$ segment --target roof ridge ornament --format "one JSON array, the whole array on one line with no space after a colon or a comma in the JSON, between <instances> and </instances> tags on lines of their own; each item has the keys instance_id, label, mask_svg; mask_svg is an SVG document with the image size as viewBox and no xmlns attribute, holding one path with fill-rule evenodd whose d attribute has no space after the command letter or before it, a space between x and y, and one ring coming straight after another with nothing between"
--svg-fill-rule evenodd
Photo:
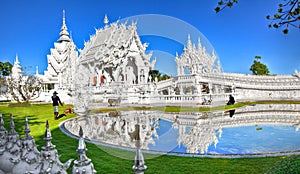
<instances>
[{"instance_id":1,"label":"roof ridge ornament","mask_svg":"<svg viewBox=\"0 0 300 174\"><path fill-rule=\"evenodd\" d=\"M107 16L107 14L105 14L103 21L105 25L105 27L107 27L109 22L109 20Z\"/></svg>"},{"instance_id":2,"label":"roof ridge ornament","mask_svg":"<svg viewBox=\"0 0 300 174\"><path fill-rule=\"evenodd\" d=\"M69 34L67 30L68 30L67 25L66 27L65 14L65 10L61 11L63 12L62 27L61 26L60 38L57 40L60 42L67 41L65 42L70 42Z\"/></svg>"}]
</instances>

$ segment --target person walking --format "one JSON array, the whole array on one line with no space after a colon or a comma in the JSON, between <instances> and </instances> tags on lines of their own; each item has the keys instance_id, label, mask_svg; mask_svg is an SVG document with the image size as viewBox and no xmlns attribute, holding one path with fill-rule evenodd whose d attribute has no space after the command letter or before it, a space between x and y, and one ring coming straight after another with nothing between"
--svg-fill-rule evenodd
<instances>
[{"instance_id":1,"label":"person walking","mask_svg":"<svg viewBox=\"0 0 300 174\"><path fill-rule=\"evenodd\" d=\"M56 120L58 119L59 107L58 109L59 103L62 107L63 105L60 99L57 95L58 93L55 91L54 90L53 96L51 98L53 103L54 113L54 119Z\"/></svg>"}]
</instances>

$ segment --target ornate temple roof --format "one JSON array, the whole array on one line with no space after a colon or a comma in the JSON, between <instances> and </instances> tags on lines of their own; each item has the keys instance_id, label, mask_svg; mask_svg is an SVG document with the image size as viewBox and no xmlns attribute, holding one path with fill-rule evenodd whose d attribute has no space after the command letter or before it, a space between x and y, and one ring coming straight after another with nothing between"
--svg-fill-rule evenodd
<instances>
[{"instance_id":1,"label":"ornate temple roof","mask_svg":"<svg viewBox=\"0 0 300 174\"><path fill-rule=\"evenodd\" d=\"M198 74L205 73L220 72L221 70L221 66L219 61L218 61L214 51L211 54L211 55L207 53L206 48L202 46L200 39L199 37L198 42L197 48L196 45L192 44L191 39L189 34L186 46L184 47L184 51L179 58L177 52L175 60L177 64L178 70L178 75L182 75L184 74L183 67L187 67L191 74Z\"/></svg>"},{"instance_id":2,"label":"ornate temple roof","mask_svg":"<svg viewBox=\"0 0 300 174\"><path fill-rule=\"evenodd\" d=\"M134 57L139 54L147 65L142 66L150 66L149 61L152 54L145 54L146 44L142 44L136 30L136 23L132 23L131 25L126 25L126 23L119 24L118 21L108 25L108 19L106 14L104 20L105 27L96 30L95 34L91 36L89 41L84 43L84 48L81 52L80 56L80 60L82 63L87 62L99 61L105 64L117 64L124 60L124 58L129 57Z\"/></svg>"}]
</instances>

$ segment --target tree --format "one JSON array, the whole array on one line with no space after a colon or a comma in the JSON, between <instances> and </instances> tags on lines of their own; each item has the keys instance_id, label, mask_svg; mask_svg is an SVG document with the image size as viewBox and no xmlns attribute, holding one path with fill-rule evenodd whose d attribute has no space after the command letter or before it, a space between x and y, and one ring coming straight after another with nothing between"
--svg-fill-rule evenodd
<instances>
[{"instance_id":1,"label":"tree","mask_svg":"<svg viewBox=\"0 0 300 174\"><path fill-rule=\"evenodd\" d=\"M6 95L7 93L7 87L5 78L11 74L12 66L12 64L8 62L0 62L0 95Z\"/></svg>"},{"instance_id":2,"label":"tree","mask_svg":"<svg viewBox=\"0 0 300 174\"><path fill-rule=\"evenodd\" d=\"M169 75L160 73L159 70L150 70L149 72L149 76L151 76L151 82L155 81L155 78L159 79L157 80L159 81L166 80L170 78L170 76Z\"/></svg>"},{"instance_id":3,"label":"tree","mask_svg":"<svg viewBox=\"0 0 300 174\"><path fill-rule=\"evenodd\" d=\"M0 62L0 75L1 77L10 75L11 73L12 67L13 67L11 63L9 62Z\"/></svg>"},{"instance_id":4,"label":"tree","mask_svg":"<svg viewBox=\"0 0 300 174\"><path fill-rule=\"evenodd\" d=\"M161 72L160 74L159 70L150 70L149 72L149 76L151 76L151 81L152 83L155 79L156 77L157 79L161 76Z\"/></svg>"},{"instance_id":5,"label":"tree","mask_svg":"<svg viewBox=\"0 0 300 174\"><path fill-rule=\"evenodd\" d=\"M250 72L251 70L252 74L257 75L268 75L270 73L268 67L264 64L260 62L261 56L255 56L255 59L253 63L250 68Z\"/></svg>"},{"instance_id":6,"label":"tree","mask_svg":"<svg viewBox=\"0 0 300 174\"><path fill-rule=\"evenodd\" d=\"M39 97L41 90L42 86L42 82L41 81L37 76L31 75L25 76L21 75L17 77L14 77L10 76L6 78L7 90L13 99L19 103L26 102L24 103L29 103L30 100L35 98Z\"/></svg>"},{"instance_id":7,"label":"tree","mask_svg":"<svg viewBox=\"0 0 300 174\"><path fill-rule=\"evenodd\" d=\"M170 77L170 76L166 74L162 74L164 75L160 76L158 80L160 81L169 79Z\"/></svg>"},{"instance_id":8,"label":"tree","mask_svg":"<svg viewBox=\"0 0 300 174\"><path fill-rule=\"evenodd\" d=\"M284 0L285 3L283 5L282 3L278 5L277 13L273 15L273 17L272 18L269 14L266 18L272 21L270 25L269 23L269 28L278 28L284 26L285 26L285 29L283 31L284 34L288 34L288 28L290 25L296 28L299 28L300 30L300 24L296 25L298 24L296 23L300 21L300 0Z\"/></svg>"},{"instance_id":9,"label":"tree","mask_svg":"<svg viewBox=\"0 0 300 174\"><path fill-rule=\"evenodd\" d=\"M218 2L218 6L214 9L216 12L220 12L221 11L227 7L231 7L230 8L235 4L233 3L238 3L238 0L223 0L225 1L221 0Z\"/></svg>"},{"instance_id":10,"label":"tree","mask_svg":"<svg viewBox=\"0 0 300 174\"><path fill-rule=\"evenodd\" d=\"M296 28L300 29L300 23L299 25L300 17L300 0L281 0L281 1L285 2L278 5L277 13L275 13L272 18L270 15L266 16L267 19L272 21L271 22L268 26L270 27L268 28L278 28L282 27L286 27L282 30L284 34L288 34L289 29L289 26L292 26ZM216 13L221 11L227 7L231 7L235 4L238 3L238 0L219 0L218 5L215 9Z\"/></svg>"}]
</instances>

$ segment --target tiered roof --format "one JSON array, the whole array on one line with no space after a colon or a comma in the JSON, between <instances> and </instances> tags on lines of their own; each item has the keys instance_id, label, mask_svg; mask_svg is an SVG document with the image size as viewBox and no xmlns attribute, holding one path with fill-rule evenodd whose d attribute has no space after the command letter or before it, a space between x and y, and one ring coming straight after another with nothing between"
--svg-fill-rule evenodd
<instances>
[{"instance_id":1,"label":"tiered roof","mask_svg":"<svg viewBox=\"0 0 300 174\"><path fill-rule=\"evenodd\" d=\"M47 71L44 72L44 79L43 79L45 83L58 83L58 74L61 73L67 73L65 69L70 62L69 60L73 60L71 62L76 61L73 59L77 59L78 55L74 42L70 39L65 20L65 13L63 10L63 17L61 30L60 35L60 39L59 37L58 42L54 43L54 48L50 48L50 53L47 57L48 63ZM64 75L67 76L72 76L70 75Z\"/></svg>"},{"instance_id":2,"label":"tiered roof","mask_svg":"<svg viewBox=\"0 0 300 174\"><path fill-rule=\"evenodd\" d=\"M104 23L106 24L104 28L96 29L96 34L90 36L90 40L84 43L85 48L81 51L80 60L82 63L93 62L96 60L100 62L99 63L115 65L127 60L124 58L133 57L139 54L145 64L141 66L150 66L149 60L153 54L145 54L146 44L142 44L136 30L136 23L132 23L131 25L121 24L117 22L108 25L107 15L104 19Z\"/></svg>"}]
</instances>

